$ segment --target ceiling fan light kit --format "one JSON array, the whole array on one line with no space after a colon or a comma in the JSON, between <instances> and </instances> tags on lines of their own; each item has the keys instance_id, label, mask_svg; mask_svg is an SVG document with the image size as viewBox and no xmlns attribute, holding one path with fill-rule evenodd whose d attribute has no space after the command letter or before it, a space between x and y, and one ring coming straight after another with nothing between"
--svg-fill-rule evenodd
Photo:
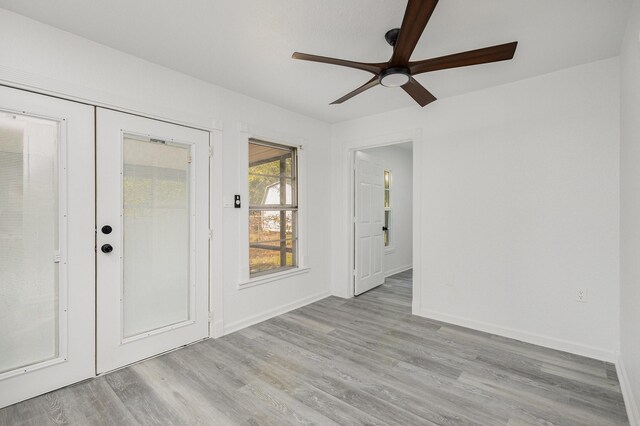
<instances>
[{"instance_id":1,"label":"ceiling fan light kit","mask_svg":"<svg viewBox=\"0 0 640 426\"><path fill-rule=\"evenodd\" d=\"M371 73L373 77L366 83L331 103L339 104L379 84L385 87L400 87L422 107L437 99L413 77L419 74L440 70L510 60L514 57L518 42L513 42L425 60L411 62L410 58L439 0L408 0L401 28L392 29L386 32L385 39L393 48L392 56L388 62L378 63L366 63L294 52L291 58L337 65L357 69Z\"/></svg>"},{"instance_id":2,"label":"ceiling fan light kit","mask_svg":"<svg viewBox=\"0 0 640 426\"><path fill-rule=\"evenodd\" d=\"M389 87L400 87L409 82L411 78L410 70L406 68L400 67L393 67L382 70L379 77L379 81L382 86Z\"/></svg>"}]
</instances>

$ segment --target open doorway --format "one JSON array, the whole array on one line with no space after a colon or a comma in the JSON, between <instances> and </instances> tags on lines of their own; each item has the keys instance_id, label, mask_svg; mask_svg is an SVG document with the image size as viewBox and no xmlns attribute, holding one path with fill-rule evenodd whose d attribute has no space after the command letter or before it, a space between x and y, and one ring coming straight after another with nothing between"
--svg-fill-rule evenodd
<instances>
[{"instance_id":1,"label":"open doorway","mask_svg":"<svg viewBox=\"0 0 640 426\"><path fill-rule=\"evenodd\" d=\"M411 306L412 293L413 245L413 142L405 142L379 147L362 149L354 152L353 199L354 225L353 229L354 267L354 295L358 296L374 289L394 294Z\"/></svg>"}]
</instances>

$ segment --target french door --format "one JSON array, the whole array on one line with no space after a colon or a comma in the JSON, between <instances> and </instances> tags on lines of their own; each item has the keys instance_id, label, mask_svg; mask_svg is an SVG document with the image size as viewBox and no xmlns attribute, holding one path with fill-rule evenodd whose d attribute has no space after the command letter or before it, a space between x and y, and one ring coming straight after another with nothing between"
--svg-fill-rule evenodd
<instances>
[{"instance_id":1,"label":"french door","mask_svg":"<svg viewBox=\"0 0 640 426\"><path fill-rule=\"evenodd\" d=\"M95 350L94 330L95 282L94 223L95 219L94 174L94 108L89 106L0 86L0 408L72 383L94 376Z\"/></svg>"},{"instance_id":2,"label":"french door","mask_svg":"<svg viewBox=\"0 0 640 426\"><path fill-rule=\"evenodd\" d=\"M203 131L104 109L98 108L96 113L97 235L97 373L106 372L208 336L209 154L209 133Z\"/></svg>"},{"instance_id":3,"label":"french door","mask_svg":"<svg viewBox=\"0 0 640 426\"><path fill-rule=\"evenodd\" d=\"M0 86L0 408L207 337L208 333L209 157L209 136L207 132Z\"/></svg>"}]
</instances>

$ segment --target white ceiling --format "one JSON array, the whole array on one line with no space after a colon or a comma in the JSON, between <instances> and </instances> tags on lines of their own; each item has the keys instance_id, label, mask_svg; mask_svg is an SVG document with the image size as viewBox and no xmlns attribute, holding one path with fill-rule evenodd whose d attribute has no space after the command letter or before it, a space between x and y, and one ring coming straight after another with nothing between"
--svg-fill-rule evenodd
<instances>
[{"instance_id":1,"label":"white ceiling","mask_svg":"<svg viewBox=\"0 0 640 426\"><path fill-rule=\"evenodd\" d=\"M406 2L401 0L113 0L0 0L2 7L103 44L241 93L329 122L335 122L405 107L420 108L402 90L376 87L341 105L327 105L371 78L369 73L329 65L291 60L290 56L295 51L367 62L387 61L392 53L383 36L388 29L400 26ZM416 78L440 99L618 55L630 0L441 0L412 57L416 60L513 41L520 41L514 61L441 71L422 75Z\"/></svg>"}]
</instances>

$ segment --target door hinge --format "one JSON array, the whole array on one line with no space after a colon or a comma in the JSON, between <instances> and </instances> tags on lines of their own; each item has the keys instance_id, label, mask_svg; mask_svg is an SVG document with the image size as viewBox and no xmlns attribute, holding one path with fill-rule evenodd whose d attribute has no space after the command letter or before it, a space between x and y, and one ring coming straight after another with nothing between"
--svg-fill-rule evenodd
<instances>
[{"instance_id":1,"label":"door hinge","mask_svg":"<svg viewBox=\"0 0 640 426\"><path fill-rule=\"evenodd\" d=\"M213 146L209 146L209 157L212 158L213 156Z\"/></svg>"},{"instance_id":2,"label":"door hinge","mask_svg":"<svg viewBox=\"0 0 640 426\"><path fill-rule=\"evenodd\" d=\"M60 263L61 259L61 256L59 251L55 251L54 254L54 263Z\"/></svg>"},{"instance_id":3,"label":"door hinge","mask_svg":"<svg viewBox=\"0 0 640 426\"><path fill-rule=\"evenodd\" d=\"M214 230L210 229L209 228L208 235L209 240L212 240L213 236L213 231Z\"/></svg>"},{"instance_id":4,"label":"door hinge","mask_svg":"<svg viewBox=\"0 0 640 426\"><path fill-rule=\"evenodd\" d=\"M357 274L356 275L356 270L355 269L352 271L353 273L354 278Z\"/></svg>"}]
</instances>

